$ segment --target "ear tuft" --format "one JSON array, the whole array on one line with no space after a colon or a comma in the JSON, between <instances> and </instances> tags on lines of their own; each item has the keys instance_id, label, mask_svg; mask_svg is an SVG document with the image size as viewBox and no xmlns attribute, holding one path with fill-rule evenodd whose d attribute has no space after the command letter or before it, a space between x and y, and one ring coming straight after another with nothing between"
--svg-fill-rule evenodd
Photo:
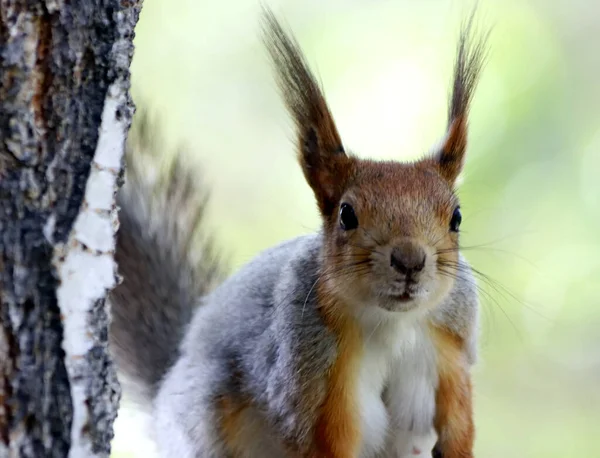
<instances>
[{"instance_id":1,"label":"ear tuft","mask_svg":"<svg viewBox=\"0 0 600 458\"><path fill-rule=\"evenodd\" d=\"M448 114L448 131L445 139L439 151L437 159L441 175L453 184L462 169L467 143L468 115L472 98L478 82L480 74L486 59L489 31L477 39L473 37L473 27L475 15L475 10L461 29L454 70L454 74Z\"/></svg>"},{"instance_id":2,"label":"ear tuft","mask_svg":"<svg viewBox=\"0 0 600 458\"><path fill-rule=\"evenodd\" d=\"M345 185L349 160L346 154L332 116L319 86L307 63L303 54L293 35L285 31L269 8L263 7L263 35L265 44L275 68L277 82L287 108L296 125L299 157L306 179L314 192L323 215L327 216L328 211L336 206Z\"/></svg>"}]
</instances>

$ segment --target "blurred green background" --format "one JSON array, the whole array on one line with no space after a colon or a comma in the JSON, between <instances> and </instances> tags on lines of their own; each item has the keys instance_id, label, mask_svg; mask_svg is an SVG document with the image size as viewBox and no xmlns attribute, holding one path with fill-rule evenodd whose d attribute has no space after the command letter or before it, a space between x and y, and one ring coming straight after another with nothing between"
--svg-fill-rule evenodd
<instances>
[{"instance_id":1,"label":"blurred green background","mask_svg":"<svg viewBox=\"0 0 600 458\"><path fill-rule=\"evenodd\" d=\"M479 20L485 26L493 26L490 57L472 108L469 154L461 188L464 253L491 281L480 281L484 289L480 361L475 370L476 398L477 458L600 457L600 153L600 2L581 0L479 1ZM294 159L292 126L281 104L259 37L259 1L233 0L226 2L145 0L136 35L136 52L132 68L134 100L159 116L167 152L184 143L193 164L202 170L213 192L208 220L235 269L260 250L296 235L317 230L320 222L311 194ZM444 133L447 95L458 27L471 8L471 2L443 0L335 0L271 1L266 2L292 27L322 82L345 144L361 157L411 159L428 150ZM144 427L145 417L126 403L116 424L115 457L152 457L152 444Z\"/></svg>"}]
</instances>

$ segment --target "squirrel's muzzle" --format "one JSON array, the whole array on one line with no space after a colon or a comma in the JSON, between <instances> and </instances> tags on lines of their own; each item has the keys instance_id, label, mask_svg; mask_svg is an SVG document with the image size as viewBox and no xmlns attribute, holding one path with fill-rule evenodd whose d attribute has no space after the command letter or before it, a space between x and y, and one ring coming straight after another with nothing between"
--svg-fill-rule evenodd
<instances>
[{"instance_id":1,"label":"squirrel's muzzle","mask_svg":"<svg viewBox=\"0 0 600 458\"><path fill-rule=\"evenodd\" d=\"M422 271L425 266L426 256L425 251L419 243L412 240L408 239L400 242L392 249L390 260L390 264L392 268L399 273L405 275L409 279Z\"/></svg>"}]
</instances>

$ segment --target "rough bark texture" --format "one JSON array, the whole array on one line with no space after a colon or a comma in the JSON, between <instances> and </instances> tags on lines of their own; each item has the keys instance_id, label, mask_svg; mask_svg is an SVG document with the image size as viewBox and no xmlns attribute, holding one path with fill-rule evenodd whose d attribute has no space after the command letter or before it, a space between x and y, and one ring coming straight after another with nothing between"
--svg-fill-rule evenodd
<instances>
[{"instance_id":1,"label":"rough bark texture","mask_svg":"<svg viewBox=\"0 0 600 458\"><path fill-rule=\"evenodd\" d=\"M0 433L0 458L16 456L29 457L108 456L120 393L114 369L107 352L107 315L103 297L116 281L113 259L115 222L114 195L119 180L124 142L133 111L129 96L129 66L133 52L132 39L140 8L137 0L0 0Z\"/></svg>"}]
</instances>

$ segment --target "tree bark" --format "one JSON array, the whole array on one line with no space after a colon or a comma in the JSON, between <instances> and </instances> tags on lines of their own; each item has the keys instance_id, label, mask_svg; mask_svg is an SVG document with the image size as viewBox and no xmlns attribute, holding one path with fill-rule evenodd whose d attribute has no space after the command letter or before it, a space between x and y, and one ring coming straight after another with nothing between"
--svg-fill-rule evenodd
<instances>
[{"instance_id":1,"label":"tree bark","mask_svg":"<svg viewBox=\"0 0 600 458\"><path fill-rule=\"evenodd\" d=\"M115 371L108 353L107 335L108 313L103 302L107 291L116 285L117 272L113 257L117 221L114 196L121 180L124 145L134 109L129 96L129 67L133 51L132 38L140 7L137 0L0 0L0 437L0 457L108 457L120 393Z\"/></svg>"}]
</instances>

